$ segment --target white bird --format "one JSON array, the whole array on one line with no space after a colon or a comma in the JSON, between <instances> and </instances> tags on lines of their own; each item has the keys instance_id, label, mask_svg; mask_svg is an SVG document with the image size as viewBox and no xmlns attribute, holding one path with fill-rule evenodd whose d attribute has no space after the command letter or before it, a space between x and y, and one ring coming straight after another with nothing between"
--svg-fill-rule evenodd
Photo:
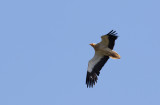
<instances>
[{"instance_id":1,"label":"white bird","mask_svg":"<svg viewBox=\"0 0 160 105\"><path fill-rule=\"evenodd\" d=\"M118 37L116 31L111 30L108 34L101 36L101 42L96 44L94 43L89 44L94 48L95 52L95 54L93 58L89 61L88 66L86 79L86 83L87 87L93 87L93 84L94 86L98 79L97 75L98 77L100 73L100 71L105 64L109 58L116 59L120 59L120 55L117 52L113 51L113 46L114 48L115 41Z\"/></svg>"}]
</instances>

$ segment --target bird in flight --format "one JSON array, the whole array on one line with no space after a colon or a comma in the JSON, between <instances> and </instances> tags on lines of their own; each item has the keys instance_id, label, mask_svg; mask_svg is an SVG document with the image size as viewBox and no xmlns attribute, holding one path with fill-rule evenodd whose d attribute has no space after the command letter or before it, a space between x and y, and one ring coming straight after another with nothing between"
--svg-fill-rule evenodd
<instances>
[{"instance_id":1,"label":"bird in flight","mask_svg":"<svg viewBox=\"0 0 160 105\"><path fill-rule=\"evenodd\" d=\"M87 72L86 81L87 88L93 87L93 84L94 86L97 81L98 79L97 75L98 77L100 73L100 71L105 64L108 60L109 58L116 59L120 59L120 55L117 52L113 51L113 48L115 44L115 41L118 37L116 31L111 30L108 34L101 36L101 42L97 43L98 44L93 43L89 44L94 48L95 52L95 54L93 58L89 61L88 66Z\"/></svg>"}]
</instances>

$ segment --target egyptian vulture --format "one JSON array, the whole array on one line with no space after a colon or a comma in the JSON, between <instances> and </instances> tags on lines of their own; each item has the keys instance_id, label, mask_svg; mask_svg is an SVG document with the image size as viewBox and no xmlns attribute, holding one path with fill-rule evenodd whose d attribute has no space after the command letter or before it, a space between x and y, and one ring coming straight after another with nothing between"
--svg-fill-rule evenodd
<instances>
[{"instance_id":1,"label":"egyptian vulture","mask_svg":"<svg viewBox=\"0 0 160 105\"><path fill-rule=\"evenodd\" d=\"M89 44L94 48L95 52L95 54L93 58L89 61L88 66L86 79L86 83L87 87L93 87L93 84L94 86L98 79L97 75L98 77L100 73L100 71L109 58L116 59L120 59L120 55L117 52L113 51L113 46L114 48L115 41L118 37L116 31L111 30L108 34L101 36L101 42L97 43L98 44L93 43Z\"/></svg>"}]
</instances>

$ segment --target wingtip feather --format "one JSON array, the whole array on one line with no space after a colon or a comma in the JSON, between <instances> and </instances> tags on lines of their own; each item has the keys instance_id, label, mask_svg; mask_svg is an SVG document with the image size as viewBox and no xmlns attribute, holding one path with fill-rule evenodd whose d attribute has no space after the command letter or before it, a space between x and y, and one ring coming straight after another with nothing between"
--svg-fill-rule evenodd
<instances>
[{"instance_id":1,"label":"wingtip feather","mask_svg":"<svg viewBox=\"0 0 160 105\"><path fill-rule=\"evenodd\" d=\"M86 81L87 88L90 87L88 88L92 87L92 89L95 84L96 83L97 83L98 78L96 74L97 73L93 73L87 72Z\"/></svg>"}]
</instances>

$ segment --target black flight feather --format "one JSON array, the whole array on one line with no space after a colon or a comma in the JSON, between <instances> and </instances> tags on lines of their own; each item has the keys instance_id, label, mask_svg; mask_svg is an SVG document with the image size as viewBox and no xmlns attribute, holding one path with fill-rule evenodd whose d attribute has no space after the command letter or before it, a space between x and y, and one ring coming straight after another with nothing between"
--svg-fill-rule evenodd
<instances>
[{"instance_id":1,"label":"black flight feather","mask_svg":"<svg viewBox=\"0 0 160 105\"><path fill-rule=\"evenodd\" d=\"M111 49L113 49L115 42L115 41L118 37L116 31L111 30L107 35L108 35L109 43L108 47Z\"/></svg>"},{"instance_id":2,"label":"black flight feather","mask_svg":"<svg viewBox=\"0 0 160 105\"><path fill-rule=\"evenodd\" d=\"M100 60L93 68L92 72L90 73L91 72L87 72L86 81L87 87L93 87L94 84L95 86L96 81L97 83L98 77L97 77L98 75L99 77L100 71L105 64L109 58L109 56L104 56L104 57L100 59Z\"/></svg>"}]
</instances>

